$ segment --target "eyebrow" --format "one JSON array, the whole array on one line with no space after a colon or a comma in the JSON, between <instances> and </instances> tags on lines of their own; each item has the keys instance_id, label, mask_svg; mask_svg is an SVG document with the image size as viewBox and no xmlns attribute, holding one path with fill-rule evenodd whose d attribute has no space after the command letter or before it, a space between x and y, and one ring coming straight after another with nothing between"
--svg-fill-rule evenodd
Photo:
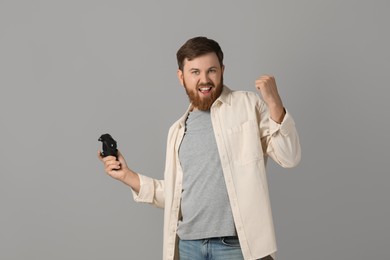
<instances>
[{"instance_id":1,"label":"eyebrow","mask_svg":"<svg viewBox=\"0 0 390 260\"><path fill-rule=\"evenodd\" d=\"M201 69L195 68L190 68L189 71L194 71L194 70L198 71ZM215 66L213 66L207 69L208 70L213 69L217 69L217 67Z\"/></svg>"}]
</instances>

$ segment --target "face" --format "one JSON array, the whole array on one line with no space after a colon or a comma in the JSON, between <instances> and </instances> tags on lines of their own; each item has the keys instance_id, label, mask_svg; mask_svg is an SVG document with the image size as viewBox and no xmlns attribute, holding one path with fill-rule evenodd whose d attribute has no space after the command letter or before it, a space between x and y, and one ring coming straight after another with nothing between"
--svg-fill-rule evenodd
<instances>
[{"instance_id":1,"label":"face","mask_svg":"<svg viewBox=\"0 0 390 260\"><path fill-rule=\"evenodd\" d=\"M215 53L210 53L197 57L190 61L186 59L184 63L183 71L178 69L178 77L182 85L183 85L192 104L194 109L202 110L205 111L210 109L214 101L218 98L222 91L223 85L223 76L224 66L221 67L217 56Z\"/></svg>"}]
</instances>

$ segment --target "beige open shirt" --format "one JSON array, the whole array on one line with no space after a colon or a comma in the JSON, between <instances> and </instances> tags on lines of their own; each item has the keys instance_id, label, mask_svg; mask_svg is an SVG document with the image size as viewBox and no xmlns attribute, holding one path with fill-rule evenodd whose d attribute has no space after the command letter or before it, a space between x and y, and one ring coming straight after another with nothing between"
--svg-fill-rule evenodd
<instances>
[{"instance_id":1,"label":"beige open shirt","mask_svg":"<svg viewBox=\"0 0 390 260\"><path fill-rule=\"evenodd\" d=\"M271 119L266 105L256 93L241 91L233 91L225 86L220 96L213 104L211 108L211 118L221 162L235 224L243 255L245 259L258 259L271 254L275 260L276 243L265 167L268 155L283 167L294 167L300 161L301 153L298 135L292 117L287 111L282 123L278 124ZM138 194L133 191L134 201L150 203L157 207L164 208L164 225L163 260L178 259L177 240L177 227L180 216L180 207L183 173L178 156L178 150L184 134L186 119L191 105L184 115L171 126L168 134L164 180L158 180L139 174L141 186Z\"/></svg>"}]
</instances>

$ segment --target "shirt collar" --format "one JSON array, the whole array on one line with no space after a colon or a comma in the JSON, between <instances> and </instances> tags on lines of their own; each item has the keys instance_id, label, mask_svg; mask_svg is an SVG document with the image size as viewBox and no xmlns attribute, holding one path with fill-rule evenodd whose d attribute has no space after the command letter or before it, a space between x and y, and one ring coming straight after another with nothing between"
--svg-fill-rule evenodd
<instances>
[{"instance_id":1,"label":"shirt collar","mask_svg":"<svg viewBox=\"0 0 390 260\"><path fill-rule=\"evenodd\" d=\"M231 104L231 94L232 90L230 90L225 84L220 95L215 101L213 104L213 106L219 103L223 103L229 105ZM183 127L185 126L185 122L188 116L188 115L192 108L192 104L190 104L185 113L179 120L179 123L181 127Z\"/></svg>"},{"instance_id":2,"label":"shirt collar","mask_svg":"<svg viewBox=\"0 0 390 260\"><path fill-rule=\"evenodd\" d=\"M214 103L217 102L226 103L224 104L230 105L231 103L231 93L232 91L225 85L224 84L223 89L221 94Z\"/></svg>"}]
</instances>

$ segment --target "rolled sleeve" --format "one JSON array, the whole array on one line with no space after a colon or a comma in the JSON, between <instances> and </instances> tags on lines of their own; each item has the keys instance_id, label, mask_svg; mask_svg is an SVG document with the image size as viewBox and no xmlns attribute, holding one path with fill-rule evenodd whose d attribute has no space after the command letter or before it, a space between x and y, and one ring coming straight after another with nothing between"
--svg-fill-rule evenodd
<instances>
[{"instance_id":1,"label":"rolled sleeve","mask_svg":"<svg viewBox=\"0 0 390 260\"><path fill-rule=\"evenodd\" d=\"M165 188L164 180L159 180L148 177L144 175L140 174L137 173L139 177L140 181L140 189L138 193L137 193L133 190L132 189L132 194L134 199L136 202L147 203L151 204L159 208L164 208L165 200L165 194L164 190Z\"/></svg>"},{"instance_id":2,"label":"rolled sleeve","mask_svg":"<svg viewBox=\"0 0 390 260\"><path fill-rule=\"evenodd\" d=\"M282 122L280 124L269 118L270 126L270 134L273 135L280 131L280 133L284 136L288 136L291 132L295 130L295 123L289 112L286 109L286 113L284 117Z\"/></svg>"},{"instance_id":3,"label":"rolled sleeve","mask_svg":"<svg viewBox=\"0 0 390 260\"><path fill-rule=\"evenodd\" d=\"M140 181L140 189L138 195L133 189L132 191L133 197L136 202L148 203L152 203L153 202L154 192L154 183L152 178L139 174L138 174Z\"/></svg>"},{"instance_id":4,"label":"rolled sleeve","mask_svg":"<svg viewBox=\"0 0 390 260\"><path fill-rule=\"evenodd\" d=\"M282 122L279 124L274 121L270 117L269 120L270 138L267 149L267 154L276 162L283 167L288 168L294 167L300 162L301 156L301 151L298 134L296 130L295 123L290 113L286 109L286 113L284 117Z\"/></svg>"}]
</instances>

